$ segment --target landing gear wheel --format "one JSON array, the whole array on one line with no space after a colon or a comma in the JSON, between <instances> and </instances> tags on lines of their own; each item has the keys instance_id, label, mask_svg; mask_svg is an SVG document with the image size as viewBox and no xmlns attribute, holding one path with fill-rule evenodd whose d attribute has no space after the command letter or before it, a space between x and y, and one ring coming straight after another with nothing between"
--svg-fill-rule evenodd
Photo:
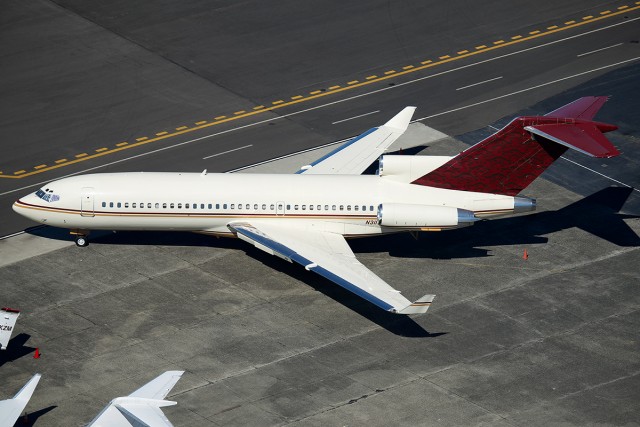
<instances>
[{"instance_id":1,"label":"landing gear wheel","mask_svg":"<svg viewBox=\"0 0 640 427\"><path fill-rule=\"evenodd\" d=\"M75 240L76 245L80 247L86 247L88 244L86 237L82 236L77 236Z\"/></svg>"}]
</instances>

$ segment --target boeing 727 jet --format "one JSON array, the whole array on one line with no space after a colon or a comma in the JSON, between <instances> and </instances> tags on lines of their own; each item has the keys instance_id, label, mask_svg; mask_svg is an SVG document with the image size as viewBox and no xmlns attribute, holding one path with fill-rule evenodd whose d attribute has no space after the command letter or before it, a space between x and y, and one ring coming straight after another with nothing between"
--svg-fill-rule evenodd
<instances>
[{"instance_id":1,"label":"boeing 727 jet","mask_svg":"<svg viewBox=\"0 0 640 427\"><path fill-rule=\"evenodd\" d=\"M535 200L518 194L569 148L594 157L612 157L620 154L602 133L618 129L613 125L591 121L607 97L584 97L543 116L517 117L496 133L454 157L385 155L388 148L409 126L415 107L407 107L385 124L367 131L293 174L157 173L112 173L75 176L54 181L15 202L13 208L18 213L43 224L71 229L78 246L86 246L89 230L183 230L239 238L268 253L299 264L356 294L383 309L394 313L413 314L426 312L435 296L426 295L412 303L356 259L345 238L377 235L407 231L438 231L468 226L482 218L535 210ZM377 175L362 174L379 157L379 166Z\"/></svg>"}]
</instances>

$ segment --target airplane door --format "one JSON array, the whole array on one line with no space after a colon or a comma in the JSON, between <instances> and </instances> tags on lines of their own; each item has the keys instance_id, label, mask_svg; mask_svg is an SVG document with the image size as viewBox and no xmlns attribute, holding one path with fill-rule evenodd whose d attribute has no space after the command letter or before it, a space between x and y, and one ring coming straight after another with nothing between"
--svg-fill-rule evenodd
<instances>
[{"instance_id":1,"label":"airplane door","mask_svg":"<svg viewBox=\"0 0 640 427\"><path fill-rule=\"evenodd\" d=\"M286 211L285 206L286 206L284 202L278 201L276 207L276 213L278 216L282 216L284 215Z\"/></svg>"},{"instance_id":2,"label":"airplane door","mask_svg":"<svg viewBox=\"0 0 640 427\"><path fill-rule=\"evenodd\" d=\"M81 216L86 217L95 217L94 208L94 189L91 187L83 187L81 195Z\"/></svg>"}]
</instances>

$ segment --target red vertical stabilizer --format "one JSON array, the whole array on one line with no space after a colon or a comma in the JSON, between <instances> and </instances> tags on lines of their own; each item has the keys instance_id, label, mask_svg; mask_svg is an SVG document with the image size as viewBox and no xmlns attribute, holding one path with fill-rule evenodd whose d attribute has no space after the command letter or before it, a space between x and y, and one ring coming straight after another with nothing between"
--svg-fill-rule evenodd
<instances>
[{"instance_id":1,"label":"red vertical stabilizer","mask_svg":"<svg viewBox=\"0 0 640 427\"><path fill-rule=\"evenodd\" d=\"M601 133L617 129L617 126L589 121L608 98L604 97L587 97L581 98L542 117L518 117L498 132L456 156L445 164L413 182L413 184L456 190L500 194L515 196L525 188L569 148L573 149L594 157L613 157L620 153ZM568 114L564 117L558 117L557 114Z\"/></svg>"}]
</instances>

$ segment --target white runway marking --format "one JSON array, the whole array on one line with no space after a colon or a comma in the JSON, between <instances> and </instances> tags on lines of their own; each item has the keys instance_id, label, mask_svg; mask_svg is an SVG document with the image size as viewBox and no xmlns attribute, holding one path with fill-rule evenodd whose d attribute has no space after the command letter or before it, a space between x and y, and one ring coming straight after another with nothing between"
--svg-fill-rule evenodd
<instances>
[{"instance_id":1,"label":"white runway marking","mask_svg":"<svg viewBox=\"0 0 640 427\"><path fill-rule=\"evenodd\" d=\"M243 149L248 148L254 146L251 144L248 145L236 148L219 153L215 154L205 157L203 157L203 160L215 157L226 154Z\"/></svg>"},{"instance_id":2,"label":"white runway marking","mask_svg":"<svg viewBox=\"0 0 640 427\"><path fill-rule=\"evenodd\" d=\"M457 88L456 91L462 90L468 88L486 83L501 79L504 77L502 76L498 76L500 77L497 77L479 82L465 86Z\"/></svg>"},{"instance_id":3,"label":"white runway marking","mask_svg":"<svg viewBox=\"0 0 640 427\"><path fill-rule=\"evenodd\" d=\"M375 110L377 111L374 111L356 116L341 120L330 123L333 125L337 124L351 120L359 118L373 114L380 112L380 110Z\"/></svg>"},{"instance_id":4,"label":"white runway marking","mask_svg":"<svg viewBox=\"0 0 640 427\"><path fill-rule=\"evenodd\" d=\"M584 56L601 51L616 47L623 45L623 43L618 43L618 44L594 50L580 54L577 55L577 57L581 57Z\"/></svg>"}]
</instances>

